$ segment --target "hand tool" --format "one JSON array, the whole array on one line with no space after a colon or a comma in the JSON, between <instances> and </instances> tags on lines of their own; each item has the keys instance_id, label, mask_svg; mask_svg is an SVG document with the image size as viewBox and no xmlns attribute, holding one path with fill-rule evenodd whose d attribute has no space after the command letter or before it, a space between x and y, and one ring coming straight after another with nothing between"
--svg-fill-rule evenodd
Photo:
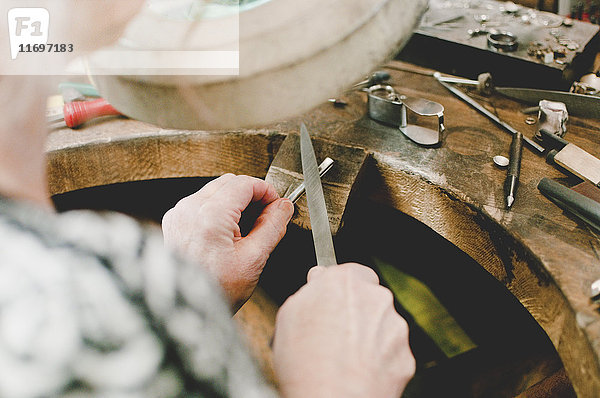
<instances>
[{"instance_id":1,"label":"hand tool","mask_svg":"<svg viewBox=\"0 0 600 398\"><path fill-rule=\"evenodd\" d=\"M328 102L332 103L335 107L339 108L343 108L349 104L345 101L341 99L335 98L330 98L329 97Z\"/></svg>"},{"instance_id":2,"label":"hand tool","mask_svg":"<svg viewBox=\"0 0 600 398\"><path fill-rule=\"evenodd\" d=\"M573 190L599 203L600 203L600 188L594 185L588 181L584 181L572 187Z\"/></svg>"},{"instance_id":3,"label":"hand tool","mask_svg":"<svg viewBox=\"0 0 600 398\"><path fill-rule=\"evenodd\" d=\"M510 156L506 180L505 181L504 188L506 193L507 209L511 208L514 202L519 181L521 160L523 144L523 136L521 132L517 132L513 135L510 147Z\"/></svg>"},{"instance_id":4,"label":"hand tool","mask_svg":"<svg viewBox=\"0 0 600 398\"><path fill-rule=\"evenodd\" d=\"M368 94L368 102L367 104L369 115L372 119L391 125L397 126L402 133L413 141L421 145L427 146L438 145L442 140L444 130L445 131L443 115L444 109L441 104L421 98L398 95L392 86L375 85L370 87L366 90ZM412 124L408 124L407 109L415 113L420 116L433 116L437 117L438 123L438 127L437 131L432 129ZM377 93L385 91L385 96L377 95Z\"/></svg>"},{"instance_id":5,"label":"hand tool","mask_svg":"<svg viewBox=\"0 0 600 398\"><path fill-rule=\"evenodd\" d=\"M290 185L284 196L294 203L305 193L305 185L302 181L298 186L293 189L293 185ZM323 162L318 166L319 176L323 177L333 166L334 161L328 157L323 160Z\"/></svg>"},{"instance_id":6,"label":"hand tool","mask_svg":"<svg viewBox=\"0 0 600 398\"><path fill-rule=\"evenodd\" d=\"M500 126L512 134L516 134L517 130L513 128L509 125L501 120L495 115L489 111L466 94L462 92L455 87L443 81L438 80L441 75L437 72L433 74L435 79L447 89L477 110L478 111L486 116ZM532 140L524 136L523 139L530 147L534 149L540 153L543 153L545 149L541 146Z\"/></svg>"},{"instance_id":7,"label":"hand tool","mask_svg":"<svg viewBox=\"0 0 600 398\"><path fill-rule=\"evenodd\" d=\"M564 103L571 114L581 116L590 116L596 118L600 118L600 97L594 95L582 94L571 92L539 89L511 87L495 87L491 79L491 75L486 73L478 75L478 80L465 79L461 78L443 76L438 72L434 72L434 77L438 74L437 80L442 82L475 86L480 93L488 95L495 91L507 97L528 103L534 105L538 105L541 100L545 100Z\"/></svg>"},{"instance_id":8,"label":"hand tool","mask_svg":"<svg viewBox=\"0 0 600 398\"><path fill-rule=\"evenodd\" d=\"M337 263L324 195L318 170L316 158L310 137L304 123L302 123L300 130L300 142L302 166L311 226L317 262L318 266L327 266L336 265Z\"/></svg>"},{"instance_id":9,"label":"hand tool","mask_svg":"<svg viewBox=\"0 0 600 398\"><path fill-rule=\"evenodd\" d=\"M47 117L47 122L51 124L64 121L67 126L71 128L75 128L92 119L103 116L113 116L121 115L121 113L113 107L104 99L100 98L100 99L89 101L79 101L67 103L64 105L62 114L51 115Z\"/></svg>"},{"instance_id":10,"label":"hand tool","mask_svg":"<svg viewBox=\"0 0 600 398\"><path fill-rule=\"evenodd\" d=\"M491 95L493 91L494 87L491 73L483 73L478 75L478 79L474 80L449 76L445 76L439 75L438 81L442 81L448 83L476 86L478 91L486 95Z\"/></svg>"},{"instance_id":11,"label":"hand tool","mask_svg":"<svg viewBox=\"0 0 600 398\"><path fill-rule=\"evenodd\" d=\"M360 82L353 85L352 88L357 88L363 86L369 87L378 84L380 84L390 79L390 77L391 77L389 73L384 71L376 71L370 76L366 79Z\"/></svg>"},{"instance_id":12,"label":"hand tool","mask_svg":"<svg viewBox=\"0 0 600 398\"><path fill-rule=\"evenodd\" d=\"M547 100L557 102L561 102L565 104L569 113L573 115L600 118L600 97L596 96L562 91L547 90L527 88L501 87L496 87L495 90L505 96L525 102L532 105L537 104L542 100Z\"/></svg>"},{"instance_id":13,"label":"hand tool","mask_svg":"<svg viewBox=\"0 0 600 398\"><path fill-rule=\"evenodd\" d=\"M585 180L589 181L600 188L600 160L579 147L543 129L540 132L542 136L544 145L551 149L547 155L547 160L549 163L556 164L567 170L577 176Z\"/></svg>"},{"instance_id":14,"label":"hand tool","mask_svg":"<svg viewBox=\"0 0 600 398\"><path fill-rule=\"evenodd\" d=\"M538 185L540 192L546 196L560 207L569 211L597 231L600 232L600 203L578 193L573 190L562 185L557 182L547 178L543 178Z\"/></svg>"}]
</instances>

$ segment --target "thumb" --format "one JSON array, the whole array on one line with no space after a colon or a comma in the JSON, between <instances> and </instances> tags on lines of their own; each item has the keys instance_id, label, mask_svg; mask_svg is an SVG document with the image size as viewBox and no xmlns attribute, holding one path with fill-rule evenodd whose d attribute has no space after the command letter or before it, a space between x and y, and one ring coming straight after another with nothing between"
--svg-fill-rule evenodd
<instances>
[{"instance_id":1,"label":"thumb","mask_svg":"<svg viewBox=\"0 0 600 398\"><path fill-rule=\"evenodd\" d=\"M289 199L281 198L267 205L257 219L252 229L245 238L240 241L241 245L258 248L268 252L264 254L269 255L285 234L287 225L294 213L294 206Z\"/></svg>"},{"instance_id":2,"label":"thumb","mask_svg":"<svg viewBox=\"0 0 600 398\"><path fill-rule=\"evenodd\" d=\"M311 282L311 280L314 280L320 277L325 272L326 268L322 266L313 266L309 271L307 275L307 282Z\"/></svg>"}]
</instances>

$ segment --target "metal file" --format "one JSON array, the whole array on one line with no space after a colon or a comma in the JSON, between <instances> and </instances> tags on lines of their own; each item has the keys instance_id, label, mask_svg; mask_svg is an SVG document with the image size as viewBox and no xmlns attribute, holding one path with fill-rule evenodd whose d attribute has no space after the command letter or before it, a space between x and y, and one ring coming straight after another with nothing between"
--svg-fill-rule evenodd
<instances>
[{"instance_id":1,"label":"metal file","mask_svg":"<svg viewBox=\"0 0 600 398\"><path fill-rule=\"evenodd\" d=\"M337 264L334 246L321 181L318 170L317 162L311 140L306 127L303 122L300 131L300 142L302 166L311 226L317 262L318 266L329 266Z\"/></svg>"}]
</instances>

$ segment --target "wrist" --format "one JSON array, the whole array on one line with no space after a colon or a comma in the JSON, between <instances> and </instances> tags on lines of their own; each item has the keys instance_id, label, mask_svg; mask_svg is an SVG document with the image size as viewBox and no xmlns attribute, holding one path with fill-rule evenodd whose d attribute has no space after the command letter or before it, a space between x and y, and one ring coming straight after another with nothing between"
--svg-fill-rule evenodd
<instances>
[{"instance_id":1,"label":"wrist","mask_svg":"<svg viewBox=\"0 0 600 398\"><path fill-rule=\"evenodd\" d=\"M399 396L379 383L377 377L369 377L365 372L355 372L354 376L329 376L325 373L321 373L316 377L298 377L293 380L280 381L281 391L284 398L327 398L336 397L353 398L376 397L395 397Z\"/></svg>"}]
</instances>

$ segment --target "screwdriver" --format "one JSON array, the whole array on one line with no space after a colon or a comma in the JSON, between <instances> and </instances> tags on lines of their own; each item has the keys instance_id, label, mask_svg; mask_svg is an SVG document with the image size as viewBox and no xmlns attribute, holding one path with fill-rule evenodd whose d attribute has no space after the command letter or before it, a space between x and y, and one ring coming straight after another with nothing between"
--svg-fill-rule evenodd
<instances>
[{"instance_id":1,"label":"screwdriver","mask_svg":"<svg viewBox=\"0 0 600 398\"><path fill-rule=\"evenodd\" d=\"M51 124L54 123L64 121L68 128L75 128L95 118L105 116L116 116L122 114L117 110L104 99L100 98L92 101L76 101L67 103L64 105L62 114L53 115L47 117L47 122Z\"/></svg>"},{"instance_id":2,"label":"screwdriver","mask_svg":"<svg viewBox=\"0 0 600 398\"><path fill-rule=\"evenodd\" d=\"M513 135L510 147L510 157L507 175L504 186L506 197L507 210L511 208L515 199L519 181L521 162L523 142L523 136L521 132L517 132Z\"/></svg>"}]
</instances>

